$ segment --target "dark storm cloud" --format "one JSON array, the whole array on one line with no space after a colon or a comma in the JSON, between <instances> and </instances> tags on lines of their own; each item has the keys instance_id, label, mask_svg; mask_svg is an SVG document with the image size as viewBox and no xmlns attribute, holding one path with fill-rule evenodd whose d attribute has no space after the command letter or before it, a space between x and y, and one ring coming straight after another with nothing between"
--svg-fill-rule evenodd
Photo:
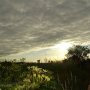
<instances>
[{"instance_id":1,"label":"dark storm cloud","mask_svg":"<svg viewBox=\"0 0 90 90\"><path fill-rule=\"evenodd\" d=\"M46 47L54 44L62 40L68 40L86 42L88 41L90 43L89 41L90 37L90 1L88 0L0 0L0 55L7 55L20 52L37 47Z\"/></svg>"}]
</instances>

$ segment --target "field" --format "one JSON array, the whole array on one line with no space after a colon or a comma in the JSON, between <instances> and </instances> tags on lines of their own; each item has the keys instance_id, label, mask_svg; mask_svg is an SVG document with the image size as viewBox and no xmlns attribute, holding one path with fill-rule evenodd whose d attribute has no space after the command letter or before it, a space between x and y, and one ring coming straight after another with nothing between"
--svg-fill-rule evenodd
<instances>
[{"instance_id":1,"label":"field","mask_svg":"<svg viewBox=\"0 0 90 90\"><path fill-rule=\"evenodd\" d=\"M0 89L3 90L88 90L88 86L90 85L90 59L88 55L89 53L90 55L90 49L86 47L81 46L77 45L79 46L74 46L74 48L70 48L67 54L67 59L65 59L61 61L53 61L55 62L48 60L48 62L46 63L40 63L40 60L37 60L37 63L30 63L23 61L26 59L22 58L20 62L16 62L15 59L12 61L8 61L8 60L1 62L0 63Z\"/></svg>"},{"instance_id":2,"label":"field","mask_svg":"<svg viewBox=\"0 0 90 90\"><path fill-rule=\"evenodd\" d=\"M78 64L72 64L74 63L66 60L62 61L64 62L59 62L43 63L33 63L17 62L6 62L8 61L2 62L0 64L0 86L1 90L87 90L88 86L90 83L90 61L88 58L88 60Z\"/></svg>"}]
</instances>

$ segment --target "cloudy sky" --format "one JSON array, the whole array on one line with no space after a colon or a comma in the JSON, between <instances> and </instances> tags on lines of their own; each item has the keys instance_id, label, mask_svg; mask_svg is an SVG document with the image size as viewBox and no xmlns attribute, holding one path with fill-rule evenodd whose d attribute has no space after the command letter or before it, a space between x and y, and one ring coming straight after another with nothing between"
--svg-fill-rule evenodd
<instances>
[{"instance_id":1,"label":"cloudy sky","mask_svg":"<svg viewBox=\"0 0 90 90\"><path fill-rule=\"evenodd\" d=\"M63 42L63 41L70 42L76 42L90 44L90 0L0 0L0 56L3 57L9 56L16 57L20 57L24 56L31 57L47 56L47 52L49 56L50 51L51 52L53 53L55 51L52 51L50 47Z\"/></svg>"}]
</instances>

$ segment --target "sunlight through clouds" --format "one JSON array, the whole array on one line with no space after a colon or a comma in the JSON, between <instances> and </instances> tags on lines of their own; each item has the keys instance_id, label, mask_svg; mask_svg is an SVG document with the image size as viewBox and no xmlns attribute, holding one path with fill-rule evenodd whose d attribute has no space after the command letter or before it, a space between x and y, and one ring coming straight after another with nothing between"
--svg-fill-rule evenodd
<instances>
[{"instance_id":1,"label":"sunlight through clouds","mask_svg":"<svg viewBox=\"0 0 90 90\"><path fill-rule=\"evenodd\" d=\"M59 45L61 44L63 40L68 40L78 43L76 42L83 43L87 43L87 45L90 45L90 1L88 0L0 0L0 50L0 56L3 56L1 57L16 55L17 57L17 54L23 56L23 55L19 54L24 52L24 57L27 53L28 51L30 56L31 52L36 52L40 55L40 53L46 51L45 49L47 48L47 52L50 53L51 52L50 47L56 46L58 49L64 52L65 51L61 49L67 49L68 47L67 48L68 45L65 46L66 41L63 45ZM35 51L36 47L38 49L38 52L37 51L37 50ZM43 53L43 57L44 55L46 53Z\"/></svg>"}]
</instances>

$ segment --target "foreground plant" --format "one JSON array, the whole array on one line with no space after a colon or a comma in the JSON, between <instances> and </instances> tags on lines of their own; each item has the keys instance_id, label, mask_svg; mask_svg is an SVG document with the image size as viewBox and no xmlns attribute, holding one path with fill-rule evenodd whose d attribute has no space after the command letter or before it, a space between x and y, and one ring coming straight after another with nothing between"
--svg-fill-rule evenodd
<instances>
[{"instance_id":1,"label":"foreground plant","mask_svg":"<svg viewBox=\"0 0 90 90\"><path fill-rule=\"evenodd\" d=\"M23 82L22 82L18 85L16 85L15 90L55 90L56 89L55 84L54 78L53 77L52 72L49 71L44 69L33 66L32 67L28 67L28 72L26 76L23 80Z\"/></svg>"}]
</instances>

